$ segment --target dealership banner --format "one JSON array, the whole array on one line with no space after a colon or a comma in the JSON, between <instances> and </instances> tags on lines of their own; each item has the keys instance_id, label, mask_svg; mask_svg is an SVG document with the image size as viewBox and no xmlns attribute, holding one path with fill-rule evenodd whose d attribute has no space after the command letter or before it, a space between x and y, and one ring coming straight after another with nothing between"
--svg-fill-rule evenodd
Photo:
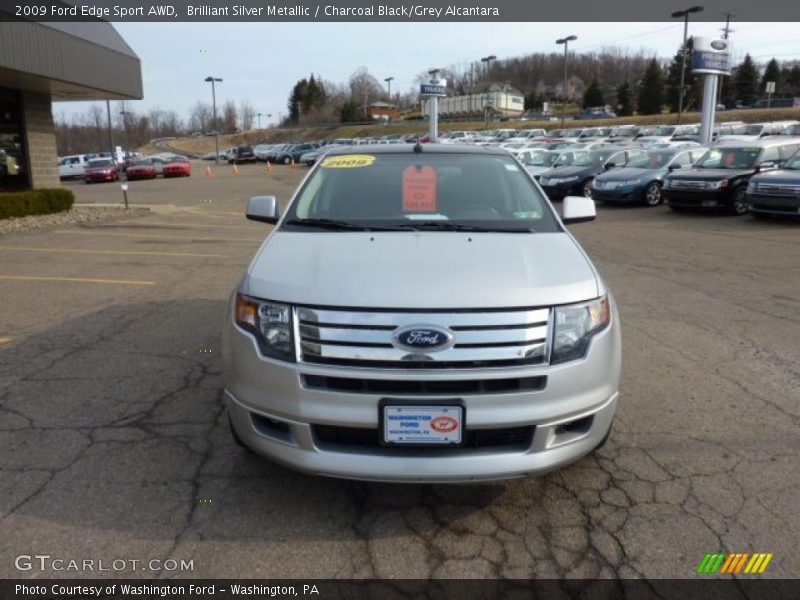
<instances>
[{"instance_id":1,"label":"dealership banner","mask_svg":"<svg viewBox=\"0 0 800 600\"><path fill-rule=\"evenodd\" d=\"M509 22L596 22L601 29L603 22L640 22L669 21L671 12L675 7L667 3L636 0L607 0L603 2L589 2L585 0L432 0L371 2L363 0L351 0L275 2L268 0L190 0L159 2L145 0L0 0L0 20L25 20L49 22L90 21L100 19L114 22L181 21L206 22L293 21L342 22L396 21L419 22L481 22L486 21ZM738 21L800 21L800 2L771 2L732 7L729 0L705 0L704 11L692 16L693 21L722 22L734 7Z\"/></svg>"}]
</instances>

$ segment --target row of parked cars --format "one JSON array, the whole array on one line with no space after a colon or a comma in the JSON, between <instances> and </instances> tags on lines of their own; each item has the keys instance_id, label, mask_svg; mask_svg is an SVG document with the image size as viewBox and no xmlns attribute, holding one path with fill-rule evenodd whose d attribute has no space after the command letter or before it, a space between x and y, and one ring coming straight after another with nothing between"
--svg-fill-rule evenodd
<instances>
[{"instance_id":1,"label":"row of parked cars","mask_svg":"<svg viewBox=\"0 0 800 600\"><path fill-rule=\"evenodd\" d=\"M98 154L76 155L59 158L59 175L61 179L83 179L87 184L91 183L114 182L120 180L123 173L127 180L155 179L159 174L166 178L187 176L191 176L191 163L187 157L171 153L167 153L145 156L138 153L125 153L124 157L120 160L109 153Z\"/></svg>"}]
</instances>

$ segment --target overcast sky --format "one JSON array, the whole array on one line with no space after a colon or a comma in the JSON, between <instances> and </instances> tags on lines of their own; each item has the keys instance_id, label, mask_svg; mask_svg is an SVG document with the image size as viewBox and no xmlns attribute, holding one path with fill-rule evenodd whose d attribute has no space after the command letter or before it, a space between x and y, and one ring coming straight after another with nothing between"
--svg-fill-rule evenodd
<instances>
[{"instance_id":1,"label":"overcast sky","mask_svg":"<svg viewBox=\"0 0 800 600\"><path fill-rule=\"evenodd\" d=\"M604 46L625 47L667 57L673 55L682 41L682 22L652 23L242 23L119 23L114 25L141 59L145 100L128 102L128 110L145 111L155 107L176 110L185 118L197 99L210 102L210 88L203 80L208 74L225 79L217 88L218 105L228 99L249 101L259 113L273 114L273 121L286 112L288 92L297 80L313 72L328 80L344 83L355 69L364 66L380 80L393 75L393 91L405 91L414 85L415 76L425 69L469 62L492 53L501 59L537 52L556 51L555 38L572 34L580 38L569 47L577 51L598 51ZM800 41L796 23L732 23L732 40L736 57L749 51L757 61L800 59ZM690 23L689 35L718 35L723 23ZM53 106L56 118L87 109L87 103L60 102Z\"/></svg>"}]
</instances>

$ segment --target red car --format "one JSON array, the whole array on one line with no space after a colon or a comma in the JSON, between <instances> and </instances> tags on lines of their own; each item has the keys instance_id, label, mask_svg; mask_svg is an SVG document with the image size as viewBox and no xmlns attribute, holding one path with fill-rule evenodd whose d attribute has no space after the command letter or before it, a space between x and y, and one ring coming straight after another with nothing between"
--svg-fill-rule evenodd
<instances>
[{"instance_id":1,"label":"red car","mask_svg":"<svg viewBox=\"0 0 800 600\"><path fill-rule=\"evenodd\" d=\"M128 180L153 179L157 177L157 171L155 165L148 159L142 159L134 162L127 167L126 174Z\"/></svg>"},{"instance_id":2,"label":"red car","mask_svg":"<svg viewBox=\"0 0 800 600\"><path fill-rule=\"evenodd\" d=\"M188 158L179 156L175 156L170 158L163 168L163 177L178 177L185 176L187 177L191 175L191 164Z\"/></svg>"},{"instance_id":3,"label":"red car","mask_svg":"<svg viewBox=\"0 0 800 600\"><path fill-rule=\"evenodd\" d=\"M109 157L104 159L94 159L89 161L85 170L85 180L87 184L98 182L113 182L118 180L119 176L117 168L113 161Z\"/></svg>"}]
</instances>

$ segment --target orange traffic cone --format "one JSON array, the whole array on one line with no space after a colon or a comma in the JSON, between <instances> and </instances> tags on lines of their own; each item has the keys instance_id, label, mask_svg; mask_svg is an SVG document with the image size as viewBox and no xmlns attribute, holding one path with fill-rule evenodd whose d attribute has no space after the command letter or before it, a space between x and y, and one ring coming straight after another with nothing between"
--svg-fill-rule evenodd
<instances>
[{"instance_id":1,"label":"orange traffic cone","mask_svg":"<svg viewBox=\"0 0 800 600\"><path fill-rule=\"evenodd\" d=\"M237 164L234 164L233 167L233 172L235 176L238 176L239 174L239 168Z\"/></svg>"},{"instance_id":2,"label":"orange traffic cone","mask_svg":"<svg viewBox=\"0 0 800 600\"><path fill-rule=\"evenodd\" d=\"M206 176L213 176L213 174L210 166L207 166L206 169Z\"/></svg>"},{"instance_id":3,"label":"orange traffic cone","mask_svg":"<svg viewBox=\"0 0 800 600\"><path fill-rule=\"evenodd\" d=\"M272 169L271 167L271 163L268 161L265 168L268 173L271 173Z\"/></svg>"},{"instance_id":4,"label":"orange traffic cone","mask_svg":"<svg viewBox=\"0 0 800 600\"><path fill-rule=\"evenodd\" d=\"M292 157L292 160L290 164L290 168L295 168L298 166Z\"/></svg>"}]
</instances>

